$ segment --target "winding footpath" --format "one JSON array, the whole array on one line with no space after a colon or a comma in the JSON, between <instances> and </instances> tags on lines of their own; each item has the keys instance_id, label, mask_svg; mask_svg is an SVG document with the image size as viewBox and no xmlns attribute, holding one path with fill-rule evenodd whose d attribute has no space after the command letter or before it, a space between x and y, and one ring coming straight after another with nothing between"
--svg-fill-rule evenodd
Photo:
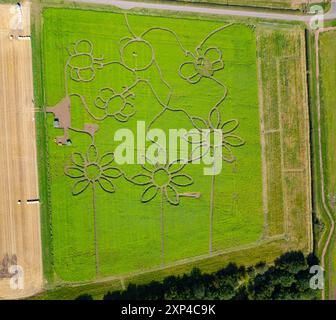
<instances>
[{"instance_id":1,"label":"winding footpath","mask_svg":"<svg viewBox=\"0 0 336 320\"><path fill-rule=\"evenodd\" d=\"M331 31L332 30L336 30L335 28L324 28L326 29L318 30L315 34L315 43L316 65L316 71L315 75L316 79L316 90L317 100L318 132L319 156L320 173L321 187L321 192L322 202L323 208L327 214L330 221L330 230L327 238L326 243L323 249L321 257L321 266L325 271L325 258L327 254L332 237L334 233L335 225L334 217L330 211L328 206L326 202L326 198L324 180L324 169L323 162L322 145L321 120L321 107L320 90L320 86L319 79L320 73L319 42L319 36L321 32ZM322 294L322 299L325 300L325 290L323 287Z\"/></svg>"},{"instance_id":2,"label":"winding footpath","mask_svg":"<svg viewBox=\"0 0 336 320\"><path fill-rule=\"evenodd\" d=\"M162 10L180 12L198 13L203 14L211 14L225 16L235 16L251 18L256 18L272 20L293 21L310 24L314 15L304 15L276 12L269 12L246 10L224 8L186 4L151 3L135 1L111 0L73 0L74 2L110 5L118 7L122 9L132 9L136 8L158 10ZM335 223L334 218L326 203L326 197L325 193L323 159L321 143L321 127L320 123L321 119L320 110L321 106L320 99L319 70L319 58L318 41L320 32L326 31L330 29L321 29L315 33L316 67L316 90L318 98L317 100L318 120L319 161L320 168L321 190L323 208L326 212L330 221L330 228L325 245L322 251L321 260L321 266L325 271L325 258L327 254L335 228ZM336 0L332 0L331 9L330 11L323 15L323 20L326 21L336 19ZM322 289L322 299L325 300L325 289Z\"/></svg>"}]
</instances>

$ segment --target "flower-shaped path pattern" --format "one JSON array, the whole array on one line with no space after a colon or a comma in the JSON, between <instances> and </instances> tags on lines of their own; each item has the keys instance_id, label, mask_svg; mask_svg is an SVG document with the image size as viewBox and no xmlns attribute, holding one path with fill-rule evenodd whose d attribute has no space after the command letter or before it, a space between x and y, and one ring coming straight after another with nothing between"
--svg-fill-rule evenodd
<instances>
[{"instance_id":1,"label":"flower-shaped path pattern","mask_svg":"<svg viewBox=\"0 0 336 320\"><path fill-rule=\"evenodd\" d=\"M104 88L100 90L99 94L95 100L95 106L100 109L104 110L105 114L105 117L113 117L117 120L121 122L127 122L136 112L134 105L130 102L130 98L135 99L135 94L128 92L117 94L113 89L109 88Z\"/></svg>"},{"instance_id":2,"label":"flower-shaped path pattern","mask_svg":"<svg viewBox=\"0 0 336 320\"><path fill-rule=\"evenodd\" d=\"M95 76L95 72L96 68L103 68L102 58L95 58L93 55L93 45L90 41L86 40L80 40L73 44L67 49L70 56L68 60L67 65L70 69L70 75L71 79L77 82L89 82L93 80Z\"/></svg>"},{"instance_id":3,"label":"flower-shaped path pattern","mask_svg":"<svg viewBox=\"0 0 336 320\"><path fill-rule=\"evenodd\" d=\"M114 159L113 153L105 153L100 159L97 150L95 146L92 143L85 154L77 152L73 153L71 158L72 166L65 166L65 174L69 177L77 180L72 188L72 195L78 195L85 191L90 184L94 185L98 184L101 188L103 190L109 193L115 192L115 187L111 180L119 177L123 174L119 169L111 165Z\"/></svg>"},{"instance_id":4,"label":"flower-shaped path pattern","mask_svg":"<svg viewBox=\"0 0 336 320\"><path fill-rule=\"evenodd\" d=\"M178 205L180 200L178 191L176 187L184 187L189 186L193 183L193 179L189 175L181 173L186 164L181 162L176 161L165 165L161 164L156 164L154 165L148 162L142 166L145 171L144 173L137 174L130 179L133 183L137 185L146 186L146 187L141 196L141 202L148 202L154 199L161 192L162 196L172 205Z\"/></svg>"},{"instance_id":5,"label":"flower-shaped path pattern","mask_svg":"<svg viewBox=\"0 0 336 320\"><path fill-rule=\"evenodd\" d=\"M215 153L215 149L222 148L222 160L231 163L236 160L231 148L243 146L246 142L240 137L233 133L239 126L238 120L234 119L223 121L222 122L220 113L217 108L213 108L209 114L208 121L207 121L200 117L192 117L194 127L198 129L190 133L185 137L189 143L196 145L193 149L191 155L191 160L194 161L203 157L209 153L212 155ZM221 136L220 143L216 143L215 139L211 139L211 135L214 135L215 130L220 132Z\"/></svg>"},{"instance_id":6,"label":"flower-shaped path pattern","mask_svg":"<svg viewBox=\"0 0 336 320\"><path fill-rule=\"evenodd\" d=\"M201 48L196 48L196 55L188 51L188 55L192 57L192 60L184 63L180 65L179 70L179 75L185 80L192 84L198 83L203 77L207 78L211 78L215 72L224 69L224 63L222 59L222 53L220 49L216 47L209 47L203 51Z\"/></svg>"}]
</instances>

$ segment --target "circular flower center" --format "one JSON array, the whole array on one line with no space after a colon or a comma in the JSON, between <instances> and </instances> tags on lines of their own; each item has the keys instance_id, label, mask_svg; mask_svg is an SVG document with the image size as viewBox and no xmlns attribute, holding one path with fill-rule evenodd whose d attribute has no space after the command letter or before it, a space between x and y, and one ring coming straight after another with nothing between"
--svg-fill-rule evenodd
<instances>
[{"instance_id":1,"label":"circular flower center","mask_svg":"<svg viewBox=\"0 0 336 320\"><path fill-rule=\"evenodd\" d=\"M155 171L153 176L154 184L159 187L162 187L166 185L170 182L170 176L166 169L162 168L161 168L156 171Z\"/></svg>"},{"instance_id":2,"label":"circular flower center","mask_svg":"<svg viewBox=\"0 0 336 320\"><path fill-rule=\"evenodd\" d=\"M86 168L86 175L89 180L94 181L98 179L101 174L101 167L96 164L89 164Z\"/></svg>"},{"instance_id":3,"label":"circular flower center","mask_svg":"<svg viewBox=\"0 0 336 320\"><path fill-rule=\"evenodd\" d=\"M130 68L136 71L144 70L150 67L153 61L153 51L151 45L145 41L141 39L134 39L127 42L125 46L122 48L121 53L123 63Z\"/></svg>"},{"instance_id":4,"label":"circular flower center","mask_svg":"<svg viewBox=\"0 0 336 320\"><path fill-rule=\"evenodd\" d=\"M199 58L197 62L197 70L200 75L207 77L211 77L213 74L214 73L212 67L212 63L209 59L205 58Z\"/></svg>"}]
</instances>

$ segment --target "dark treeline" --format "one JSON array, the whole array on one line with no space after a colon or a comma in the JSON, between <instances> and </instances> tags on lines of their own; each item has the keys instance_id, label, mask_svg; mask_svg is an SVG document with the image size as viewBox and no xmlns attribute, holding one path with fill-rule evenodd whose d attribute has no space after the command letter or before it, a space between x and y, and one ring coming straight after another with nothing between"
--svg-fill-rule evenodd
<instances>
[{"instance_id":1,"label":"dark treeline","mask_svg":"<svg viewBox=\"0 0 336 320\"><path fill-rule=\"evenodd\" d=\"M317 299L318 295L318 290L312 290L309 286L309 281L312 276L309 272L310 266L318 264L318 259L312 254L305 257L302 252L297 251L293 251L284 254L275 260L274 265L268 266L262 262L247 268L243 266L239 267L235 264L231 263L224 268L211 274L203 273L197 268L193 269L191 273L180 276L169 276L164 279L163 282L153 281L148 284L137 285L135 284L129 284L126 290L109 292L105 294L104 300L166 300L183 299L187 300L200 299L239 300L290 299ZM82 295L76 299L93 299L88 295Z\"/></svg>"}]
</instances>

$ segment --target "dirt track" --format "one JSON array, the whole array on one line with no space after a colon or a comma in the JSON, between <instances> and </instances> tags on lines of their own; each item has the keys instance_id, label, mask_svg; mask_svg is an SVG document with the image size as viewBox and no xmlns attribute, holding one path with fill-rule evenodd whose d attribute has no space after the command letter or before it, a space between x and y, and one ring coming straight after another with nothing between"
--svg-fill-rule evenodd
<instances>
[{"instance_id":1,"label":"dirt track","mask_svg":"<svg viewBox=\"0 0 336 320\"><path fill-rule=\"evenodd\" d=\"M30 40L10 40L9 34L13 34L12 27L15 23L14 12L10 5L0 5L0 109L1 113L0 156L0 274L5 271L1 264L3 258L7 253L9 256L16 255L17 259L17 264L23 268L24 276L24 288L16 290L10 288L10 281L8 277L0 279L0 298L17 298L31 295L39 291L42 286L42 265L39 203L27 203L27 200L38 199L38 186L34 113L33 96L32 57ZM23 8L22 30L19 34L30 35L29 6L27 3ZM17 203L21 199L21 204Z\"/></svg>"},{"instance_id":2,"label":"dirt track","mask_svg":"<svg viewBox=\"0 0 336 320\"><path fill-rule=\"evenodd\" d=\"M181 12L212 14L228 16L237 16L257 18L277 20L298 21L306 22L307 23L311 21L312 16L308 15L300 15L289 13L280 13L277 11L255 11L251 10L227 8L224 6L220 7L196 5L185 3L177 4L157 3L126 0L71 0L75 2L111 5L119 7L123 9L142 8L148 9L167 10ZM332 0L331 10L327 13L324 14L324 20L331 20L336 18L336 0ZM298 0L299 3L304 3L308 0ZM309 2L314 4L315 0Z\"/></svg>"},{"instance_id":3,"label":"dirt track","mask_svg":"<svg viewBox=\"0 0 336 320\"><path fill-rule=\"evenodd\" d=\"M319 151L320 178L321 182L321 186L322 204L324 209L327 214L330 221L330 228L325 245L322 252L321 259L321 265L324 270L326 270L325 264L325 260L327 255L330 248L331 241L334 234L335 226L335 221L333 216L328 207L327 202L327 197L325 193L325 182L324 175L325 171L323 163L322 135L321 124L321 110L320 77L320 68L319 45L319 36L321 32L326 32L332 30L336 30L336 28L332 27L330 28L326 28L319 30L315 33L316 73L315 75L316 79L317 106L318 124L318 137L319 141L318 145ZM325 293L325 289L322 290L322 300L329 299L333 293L329 287L329 293ZM328 270L329 274L329 278L333 278L330 274L331 270ZM326 295L329 294L329 296Z\"/></svg>"}]
</instances>

